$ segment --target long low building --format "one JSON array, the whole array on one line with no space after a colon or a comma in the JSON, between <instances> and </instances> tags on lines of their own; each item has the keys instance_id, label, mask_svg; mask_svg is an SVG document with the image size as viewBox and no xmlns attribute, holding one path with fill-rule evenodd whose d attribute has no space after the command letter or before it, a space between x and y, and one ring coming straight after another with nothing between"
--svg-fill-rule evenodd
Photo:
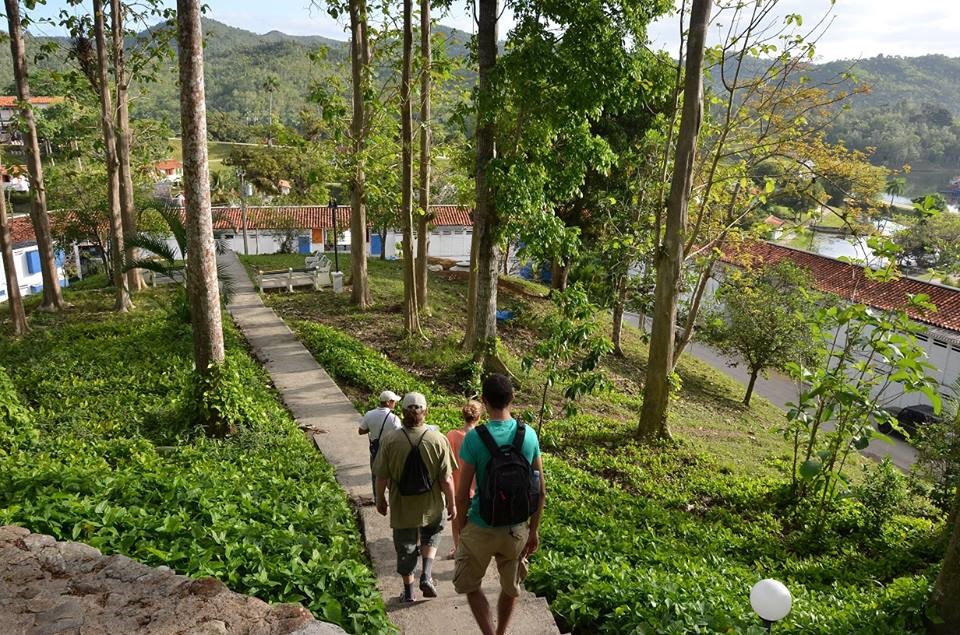
<instances>
[{"instance_id":1,"label":"long low building","mask_svg":"<svg viewBox=\"0 0 960 635\"><path fill-rule=\"evenodd\" d=\"M936 369L934 375L939 383L942 396L952 398L952 387L960 375L960 289L906 277L886 282L874 281L867 277L863 266L796 249L762 241L748 241L727 246L724 250L723 261L734 266L764 266L789 261L809 271L818 290L835 295L846 301L860 303L881 310L905 310L915 322L926 325L926 333L916 337L925 349L930 364ZM920 311L909 304L910 295L925 294L936 307L936 311ZM918 394L904 395L900 394L890 405L903 406L926 402L926 398Z\"/></svg>"},{"instance_id":2,"label":"long low building","mask_svg":"<svg viewBox=\"0 0 960 635\"><path fill-rule=\"evenodd\" d=\"M328 206L279 206L275 207L247 207L247 251L251 254L268 254L278 252L283 241L288 238L294 241L293 250L304 254L319 251L334 251L334 210ZM472 220L469 208L451 205L435 205L430 207L434 218L430 225L429 252L431 256L450 258L465 258L469 256L472 237ZM215 235L237 253L244 253L243 234L243 210L237 206L212 208L216 219L214 225ZM387 229L385 236L380 235L376 228L368 227L365 237L369 255L376 257L385 251L385 258L394 258L399 255L402 232L396 228ZM336 226L339 237L337 244L339 251L348 251L351 240L350 228L350 207L343 205L337 208Z\"/></svg>"}]
</instances>

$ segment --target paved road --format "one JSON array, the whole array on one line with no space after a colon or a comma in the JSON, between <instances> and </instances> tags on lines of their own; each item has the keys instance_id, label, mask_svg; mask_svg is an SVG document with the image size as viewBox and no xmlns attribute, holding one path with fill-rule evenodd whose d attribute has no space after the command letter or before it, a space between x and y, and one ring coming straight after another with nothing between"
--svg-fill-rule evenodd
<instances>
[{"instance_id":1,"label":"paved road","mask_svg":"<svg viewBox=\"0 0 960 635\"><path fill-rule=\"evenodd\" d=\"M787 402L795 402L797 398L797 388L795 382L784 375L771 370L768 378L758 377L754 392L761 395L777 406L786 409ZM888 456L893 463L905 471L916 462L917 450L900 439L893 439L893 444L875 439L861 452L866 456L878 460ZM740 382L745 386L749 380L749 375L743 366L730 367L730 359L709 346L691 341L685 350L685 354L689 354L697 358ZM639 328L638 315L627 313L624 321Z\"/></svg>"}]
</instances>

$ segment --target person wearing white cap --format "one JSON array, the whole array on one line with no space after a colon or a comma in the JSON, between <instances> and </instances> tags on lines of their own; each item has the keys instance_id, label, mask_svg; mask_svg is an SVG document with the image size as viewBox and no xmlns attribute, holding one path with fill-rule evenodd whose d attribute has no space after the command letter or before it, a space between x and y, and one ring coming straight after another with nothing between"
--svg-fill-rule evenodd
<instances>
[{"instance_id":1,"label":"person wearing white cap","mask_svg":"<svg viewBox=\"0 0 960 635\"><path fill-rule=\"evenodd\" d=\"M397 559L397 572L403 580L403 591L399 599L400 604L414 602L413 587L419 556L422 567L419 586L424 598L438 597L436 583L432 576L432 568L442 532L445 506L447 520L452 521L456 516L452 474L457 468L449 443L443 434L425 424L427 405L424 395L417 392L406 393L402 403L402 428L386 435L373 467L376 477L376 502L378 513L389 516ZM389 499L384 495L389 485Z\"/></svg>"},{"instance_id":2,"label":"person wearing white cap","mask_svg":"<svg viewBox=\"0 0 960 635\"><path fill-rule=\"evenodd\" d=\"M376 477L372 472L373 462L379 450L381 441L388 433L401 427L401 422L398 416L393 412L400 398L397 394L389 390L384 390L379 397L379 407L368 411L363 415L357 432L361 435L369 435L370 462L373 491L373 504L376 504Z\"/></svg>"}]
</instances>

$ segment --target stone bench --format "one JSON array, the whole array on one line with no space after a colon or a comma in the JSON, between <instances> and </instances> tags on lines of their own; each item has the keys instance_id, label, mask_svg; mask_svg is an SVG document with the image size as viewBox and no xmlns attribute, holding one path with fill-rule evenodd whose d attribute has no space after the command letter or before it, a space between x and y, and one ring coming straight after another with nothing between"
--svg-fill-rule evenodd
<instances>
[{"instance_id":1,"label":"stone bench","mask_svg":"<svg viewBox=\"0 0 960 635\"><path fill-rule=\"evenodd\" d=\"M255 271L254 282L258 291L262 292L266 289L286 289L289 293L298 287L312 287L317 291L323 287L333 285L329 269L316 268L312 269L305 268L301 269L272 270L264 271L256 267Z\"/></svg>"}]
</instances>

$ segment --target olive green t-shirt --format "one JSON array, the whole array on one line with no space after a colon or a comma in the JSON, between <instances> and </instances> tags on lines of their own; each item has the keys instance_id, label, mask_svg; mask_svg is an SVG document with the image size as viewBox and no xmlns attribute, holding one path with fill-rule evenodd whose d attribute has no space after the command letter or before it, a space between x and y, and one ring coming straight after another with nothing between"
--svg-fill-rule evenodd
<instances>
[{"instance_id":1,"label":"olive green t-shirt","mask_svg":"<svg viewBox=\"0 0 960 635\"><path fill-rule=\"evenodd\" d=\"M444 509L441 482L451 477L457 466L447 438L435 429L423 425L413 428L402 428L389 432L383 438L373 466L373 475L389 479L390 527L397 529L423 527L435 524L443 517ZM420 452L432 481L432 489L424 494L409 496L400 495L397 484L402 475L408 454L418 443Z\"/></svg>"}]
</instances>

